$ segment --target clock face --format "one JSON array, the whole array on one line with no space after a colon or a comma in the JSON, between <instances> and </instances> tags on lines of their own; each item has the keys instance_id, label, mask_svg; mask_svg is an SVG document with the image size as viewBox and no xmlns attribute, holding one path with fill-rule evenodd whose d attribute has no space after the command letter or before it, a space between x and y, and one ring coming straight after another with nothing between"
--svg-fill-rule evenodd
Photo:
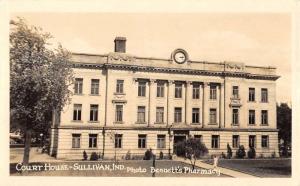
<instances>
[{"instance_id":1,"label":"clock face","mask_svg":"<svg viewBox=\"0 0 300 186\"><path fill-rule=\"evenodd\" d=\"M188 55L186 51L182 49L177 49L173 52L172 56L174 57L172 57L175 62L181 64L182 64L188 61Z\"/></svg>"},{"instance_id":2,"label":"clock face","mask_svg":"<svg viewBox=\"0 0 300 186\"><path fill-rule=\"evenodd\" d=\"M186 60L186 56L183 52L179 51L180 52L175 53L174 58L174 60L178 63L184 63Z\"/></svg>"}]
</instances>

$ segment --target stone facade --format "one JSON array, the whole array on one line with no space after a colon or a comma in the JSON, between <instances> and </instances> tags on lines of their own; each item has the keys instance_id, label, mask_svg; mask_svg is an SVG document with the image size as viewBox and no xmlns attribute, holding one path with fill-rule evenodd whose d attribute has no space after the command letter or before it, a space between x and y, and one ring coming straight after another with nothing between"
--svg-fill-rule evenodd
<instances>
[{"instance_id":1,"label":"stone facade","mask_svg":"<svg viewBox=\"0 0 300 186\"><path fill-rule=\"evenodd\" d=\"M173 59L162 59L138 57L120 52L115 52L104 55L80 54L73 54L72 59L74 67L74 76L81 81L81 90L72 96L72 102L66 106L62 112L53 114L53 125L51 131L51 142L50 153L58 158L75 159L81 159L84 149L89 156L92 152L104 155L105 158L123 158L129 150L132 155L142 156L149 147L158 153L162 151L164 155L173 154L175 142L192 136L199 137L209 150L209 154L219 154L227 152L227 143L231 146L234 155L237 148L233 147L234 135L238 145L243 145L248 151L251 139L254 138L254 146L258 156L265 156L278 155L278 131L276 125L276 102L275 81L280 77L276 75L276 67L263 67L247 66L242 63L228 62L214 63L202 61L193 61L188 59L183 63L178 63ZM99 80L99 89L98 94L91 94L92 80ZM117 88L118 79L123 83L123 91ZM118 108L121 108L121 119L116 117ZM97 105L97 112L92 112L92 105ZM80 89L80 85L73 85L70 89ZM73 111L80 105L80 116L78 119L78 111ZM254 99L250 97L250 88L254 93ZM159 96L158 90L162 92ZM159 109L161 115L157 114ZM250 111L252 115L250 120Z\"/></svg>"}]
</instances>

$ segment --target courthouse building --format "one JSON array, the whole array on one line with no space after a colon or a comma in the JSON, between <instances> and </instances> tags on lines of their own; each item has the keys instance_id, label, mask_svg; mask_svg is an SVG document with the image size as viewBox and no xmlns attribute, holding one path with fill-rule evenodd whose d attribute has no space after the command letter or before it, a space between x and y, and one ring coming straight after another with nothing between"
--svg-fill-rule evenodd
<instances>
[{"instance_id":1,"label":"courthouse building","mask_svg":"<svg viewBox=\"0 0 300 186\"><path fill-rule=\"evenodd\" d=\"M256 150L257 156L278 156L278 132L276 124L276 81L279 77L276 73L276 68L252 66L234 62L222 62L216 63L204 61L193 61L185 50L177 49L164 59L134 56L126 53L126 38L119 37L115 39L115 51L104 55L72 53L72 59L74 70L74 84L70 88L73 92L71 103L65 106L62 112L54 114L51 132L51 142L50 153L58 158L81 159L84 149L89 156L92 152L104 155L105 158L123 158L129 151L132 156L143 155L147 149L152 149L158 154L161 150L164 155L173 154L177 142L192 137L197 138L206 145L210 154L219 154L227 152L227 143L232 148L234 156L239 145L243 145L247 151L252 145Z\"/></svg>"}]
</instances>

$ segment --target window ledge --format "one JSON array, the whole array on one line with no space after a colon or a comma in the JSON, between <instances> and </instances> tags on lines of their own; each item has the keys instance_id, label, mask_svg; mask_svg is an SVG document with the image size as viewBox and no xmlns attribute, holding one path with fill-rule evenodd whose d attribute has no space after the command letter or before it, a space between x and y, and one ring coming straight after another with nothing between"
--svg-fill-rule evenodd
<instances>
[{"instance_id":1,"label":"window ledge","mask_svg":"<svg viewBox=\"0 0 300 186\"><path fill-rule=\"evenodd\" d=\"M89 96L102 96L99 94L89 94Z\"/></svg>"},{"instance_id":2,"label":"window ledge","mask_svg":"<svg viewBox=\"0 0 300 186\"><path fill-rule=\"evenodd\" d=\"M255 101L251 101L249 100L246 102L251 103L258 103Z\"/></svg>"},{"instance_id":3,"label":"window ledge","mask_svg":"<svg viewBox=\"0 0 300 186\"><path fill-rule=\"evenodd\" d=\"M234 100L241 100L241 98L239 97L232 97L229 99Z\"/></svg>"},{"instance_id":4,"label":"window ledge","mask_svg":"<svg viewBox=\"0 0 300 186\"><path fill-rule=\"evenodd\" d=\"M83 123L83 121L81 120L71 120L72 122L79 123Z\"/></svg>"},{"instance_id":5,"label":"window ledge","mask_svg":"<svg viewBox=\"0 0 300 186\"><path fill-rule=\"evenodd\" d=\"M269 126L269 124L260 124L260 126Z\"/></svg>"},{"instance_id":6,"label":"window ledge","mask_svg":"<svg viewBox=\"0 0 300 186\"><path fill-rule=\"evenodd\" d=\"M116 124L124 124L124 122L122 121L116 121L112 123Z\"/></svg>"},{"instance_id":7,"label":"window ledge","mask_svg":"<svg viewBox=\"0 0 300 186\"><path fill-rule=\"evenodd\" d=\"M154 122L154 124L161 125L167 124L163 122Z\"/></svg>"},{"instance_id":8,"label":"window ledge","mask_svg":"<svg viewBox=\"0 0 300 186\"><path fill-rule=\"evenodd\" d=\"M189 123L192 125L201 125L201 123Z\"/></svg>"},{"instance_id":9,"label":"window ledge","mask_svg":"<svg viewBox=\"0 0 300 186\"><path fill-rule=\"evenodd\" d=\"M261 101L259 102L262 103L270 103L267 101L265 102Z\"/></svg>"},{"instance_id":10,"label":"window ledge","mask_svg":"<svg viewBox=\"0 0 300 186\"><path fill-rule=\"evenodd\" d=\"M171 124L176 125L185 124L183 122L175 122Z\"/></svg>"},{"instance_id":11,"label":"window ledge","mask_svg":"<svg viewBox=\"0 0 300 186\"><path fill-rule=\"evenodd\" d=\"M239 124L231 124L231 126L238 127L241 125Z\"/></svg>"},{"instance_id":12,"label":"window ledge","mask_svg":"<svg viewBox=\"0 0 300 186\"><path fill-rule=\"evenodd\" d=\"M126 95L126 93L119 93L115 92L114 95Z\"/></svg>"},{"instance_id":13,"label":"window ledge","mask_svg":"<svg viewBox=\"0 0 300 186\"><path fill-rule=\"evenodd\" d=\"M88 121L88 123L100 123L100 121Z\"/></svg>"},{"instance_id":14,"label":"window ledge","mask_svg":"<svg viewBox=\"0 0 300 186\"><path fill-rule=\"evenodd\" d=\"M142 124L147 124L147 122L135 122L135 124L144 125Z\"/></svg>"},{"instance_id":15,"label":"window ledge","mask_svg":"<svg viewBox=\"0 0 300 186\"><path fill-rule=\"evenodd\" d=\"M85 94L74 93L74 95L79 96L83 96Z\"/></svg>"},{"instance_id":16,"label":"window ledge","mask_svg":"<svg viewBox=\"0 0 300 186\"><path fill-rule=\"evenodd\" d=\"M256 126L256 124L249 124L248 122L248 126Z\"/></svg>"}]
</instances>

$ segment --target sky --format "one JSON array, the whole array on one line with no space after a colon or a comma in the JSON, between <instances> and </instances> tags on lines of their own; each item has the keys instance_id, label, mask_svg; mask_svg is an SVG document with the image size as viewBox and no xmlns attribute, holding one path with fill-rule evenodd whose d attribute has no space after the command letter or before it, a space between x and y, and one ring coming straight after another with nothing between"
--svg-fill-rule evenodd
<instances>
[{"instance_id":1,"label":"sky","mask_svg":"<svg viewBox=\"0 0 300 186\"><path fill-rule=\"evenodd\" d=\"M127 38L126 49L128 53L136 56L145 57L170 58L172 51L177 48L182 48L187 51L191 60L200 61L220 62L227 61L242 62L247 65L268 66L272 66L277 67L277 74L281 76L277 81L277 102L291 102L291 19L290 14L286 13L149 13L57 13L53 12L43 13L25 13L19 12L11 15L11 18L22 17L26 19L29 24L40 27L45 31L51 33L54 38L50 43L61 43L63 47L72 52L99 54L106 54L114 51L114 38L117 36L122 36Z\"/></svg>"}]
</instances>

